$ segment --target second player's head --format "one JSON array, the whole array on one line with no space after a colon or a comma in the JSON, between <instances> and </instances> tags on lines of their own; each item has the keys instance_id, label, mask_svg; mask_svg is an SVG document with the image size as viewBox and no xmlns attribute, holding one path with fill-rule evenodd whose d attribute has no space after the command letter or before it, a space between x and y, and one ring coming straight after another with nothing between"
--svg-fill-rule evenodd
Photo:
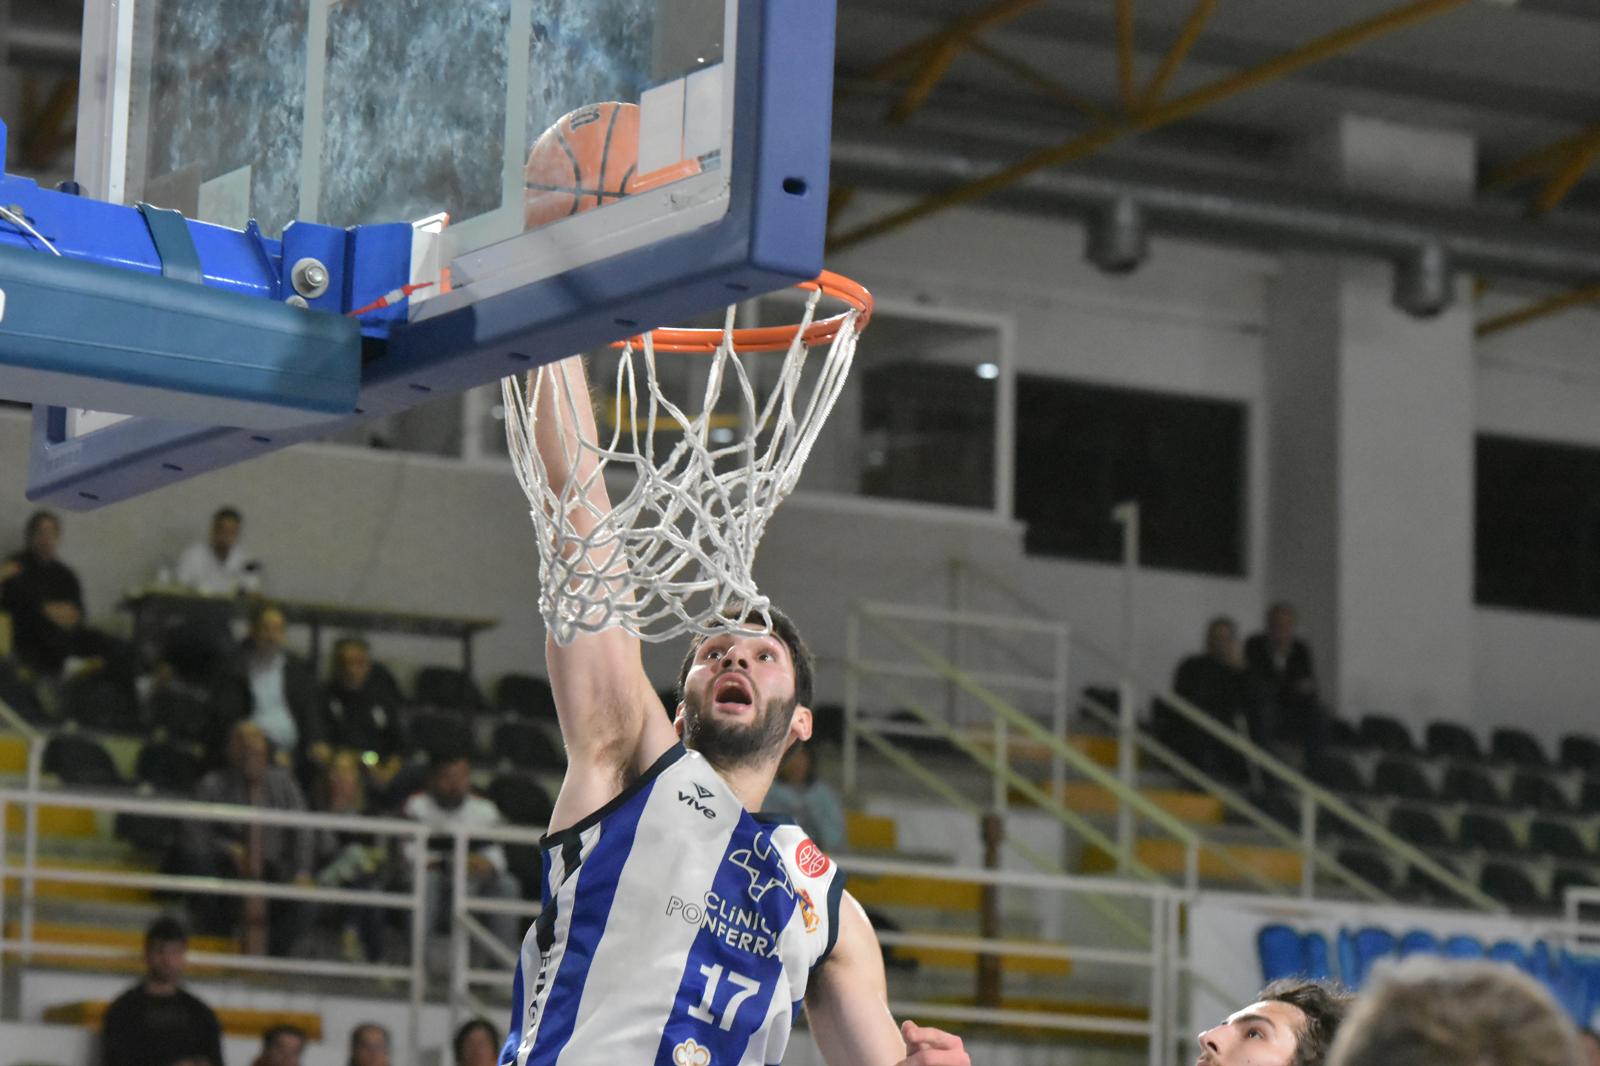
<instances>
[{"instance_id":1,"label":"second player's head","mask_svg":"<svg viewBox=\"0 0 1600 1066\"><path fill-rule=\"evenodd\" d=\"M685 655L678 678L679 703L676 724L687 746L701 753L720 770L766 765L774 768L792 741L809 739L812 727L811 710L814 658L792 621L775 608L771 608L771 633L745 637L732 630L696 637Z\"/></svg>"}]
</instances>

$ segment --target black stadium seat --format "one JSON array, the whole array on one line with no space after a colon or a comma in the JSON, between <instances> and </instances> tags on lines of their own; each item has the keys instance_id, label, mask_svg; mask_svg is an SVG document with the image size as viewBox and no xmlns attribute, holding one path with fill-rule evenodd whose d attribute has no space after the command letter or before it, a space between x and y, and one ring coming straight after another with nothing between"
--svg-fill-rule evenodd
<instances>
[{"instance_id":1,"label":"black stadium seat","mask_svg":"<svg viewBox=\"0 0 1600 1066\"><path fill-rule=\"evenodd\" d=\"M1389 814L1387 827L1394 834L1412 845L1423 848L1446 847L1451 843L1448 833L1440 819L1431 811L1416 808L1396 807Z\"/></svg>"},{"instance_id":2,"label":"black stadium seat","mask_svg":"<svg viewBox=\"0 0 1600 1066\"><path fill-rule=\"evenodd\" d=\"M178 686L169 686L153 692L147 702L147 714L150 726L155 730L163 731L172 739L204 744L211 737L214 729L214 712L203 697Z\"/></svg>"},{"instance_id":3,"label":"black stadium seat","mask_svg":"<svg viewBox=\"0 0 1600 1066\"><path fill-rule=\"evenodd\" d=\"M1361 719L1359 727L1359 737L1364 746L1377 748L1386 752L1399 753L1411 753L1416 750L1409 732L1403 723L1391 716L1379 714L1368 714Z\"/></svg>"},{"instance_id":4,"label":"black stadium seat","mask_svg":"<svg viewBox=\"0 0 1600 1066\"><path fill-rule=\"evenodd\" d=\"M42 772L55 774L64 784L87 786L116 786L125 784L106 749L98 742L90 738L71 734L57 734L49 740L42 758Z\"/></svg>"},{"instance_id":5,"label":"black stadium seat","mask_svg":"<svg viewBox=\"0 0 1600 1066\"><path fill-rule=\"evenodd\" d=\"M1545 819L1535 819L1529 826L1529 850L1535 853L1563 859L1588 860L1591 855L1576 827L1564 821Z\"/></svg>"},{"instance_id":6,"label":"black stadium seat","mask_svg":"<svg viewBox=\"0 0 1600 1066\"><path fill-rule=\"evenodd\" d=\"M1509 800L1512 806L1532 809L1551 814L1562 814L1571 812L1572 805L1565 792L1553 781L1541 773L1533 772L1519 772L1513 779L1509 793Z\"/></svg>"},{"instance_id":7,"label":"black stadium seat","mask_svg":"<svg viewBox=\"0 0 1600 1066\"><path fill-rule=\"evenodd\" d=\"M495 705L497 709L531 719L556 721L556 708L552 690L547 679L527 674L506 674L495 685Z\"/></svg>"},{"instance_id":8,"label":"black stadium seat","mask_svg":"<svg viewBox=\"0 0 1600 1066\"><path fill-rule=\"evenodd\" d=\"M408 729L412 750L426 754L430 759L441 758L474 757L477 752L469 722L462 715L443 713L423 713L413 718Z\"/></svg>"},{"instance_id":9,"label":"black stadium seat","mask_svg":"<svg viewBox=\"0 0 1600 1066\"><path fill-rule=\"evenodd\" d=\"M1374 772L1373 789L1376 793L1401 799L1425 802L1434 801L1437 797L1436 791L1421 765L1409 758L1391 755L1380 761Z\"/></svg>"},{"instance_id":10,"label":"black stadium seat","mask_svg":"<svg viewBox=\"0 0 1600 1066\"><path fill-rule=\"evenodd\" d=\"M1581 887L1589 888L1598 887L1594 875L1587 871L1567 869L1558 869L1552 879L1550 898L1551 906L1558 909L1564 907L1566 891L1570 888Z\"/></svg>"},{"instance_id":11,"label":"black stadium seat","mask_svg":"<svg viewBox=\"0 0 1600 1066\"><path fill-rule=\"evenodd\" d=\"M1582 770L1586 772L1600 770L1600 740L1588 735L1571 734L1561 739L1559 751L1559 763L1564 768Z\"/></svg>"},{"instance_id":12,"label":"black stadium seat","mask_svg":"<svg viewBox=\"0 0 1600 1066\"><path fill-rule=\"evenodd\" d=\"M1468 762L1481 762L1484 758L1482 749L1477 737L1466 727L1451 722L1436 722L1429 725L1426 731L1425 742L1426 751L1429 755Z\"/></svg>"},{"instance_id":13,"label":"black stadium seat","mask_svg":"<svg viewBox=\"0 0 1600 1066\"><path fill-rule=\"evenodd\" d=\"M1457 836L1458 845L1464 848L1475 848L1494 853L1505 854L1517 852L1520 848L1514 830L1502 817L1491 813L1470 812L1462 816Z\"/></svg>"},{"instance_id":14,"label":"black stadium seat","mask_svg":"<svg viewBox=\"0 0 1600 1066\"><path fill-rule=\"evenodd\" d=\"M1470 766L1452 766L1446 772L1440 792L1440 798L1447 802L1458 802L1484 806L1505 806L1505 798L1491 776L1485 771Z\"/></svg>"},{"instance_id":15,"label":"black stadium seat","mask_svg":"<svg viewBox=\"0 0 1600 1066\"><path fill-rule=\"evenodd\" d=\"M203 767L199 757L183 749L162 741L151 741L142 748L136 762L135 777L138 784L147 784L160 791L188 795L192 794L203 772Z\"/></svg>"},{"instance_id":16,"label":"black stadium seat","mask_svg":"<svg viewBox=\"0 0 1600 1066\"><path fill-rule=\"evenodd\" d=\"M1338 863L1385 894L1392 894L1395 889L1397 881L1395 871L1389 860L1380 854L1360 849L1341 849L1337 855ZM1325 876L1338 880L1338 874L1329 874Z\"/></svg>"},{"instance_id":17,"label":"black stadium seat","mask_svg":"<svg viewBox=\"0 0 1600 1066\"><path fill-rule=\"evenodd\" d=\"M518 769L526 770L539 769L559 771L566 767L565 753L537 723L507 720L496 727L493 737L493 757L496 761L507 762Z\"/></svg>"},{"instance_id":18,"label":"black stadium seat","mask_svg":"<svg viewBox=\"0 0 1600 1066\"><path fill-rule=\"evenodd\" d=\"M1543 900L1531 877L1522 867L1510 863L1490 862L1484 865L1479 875L1479 887L1483 892L1513 908L1530 908L1539 906Z\"/></svg>"},{"instance_id":19,"label":"black stadium seat","mask_svg":"<svg viewBox=\"0 0 1600 1066\"><path fill-rule=\"evenodd\" d=\"M138 730L138 706L132 694L108 680L103 674L97 672L77 676L67 681L61 688L61 717L85 729L122 732Z\"/></svg>"},{"instance_id":20,"label":"black stadium seat","mask_svg":"<svg viewBox=\"0 0 1600 1066\"><path fill-rule=\"evenodd\" d=\"M1505 727L1494 730L1491 736L1491 754L1495 759L1527 767L1541 768L1549 766L1549 761L1537 740L1524 730Z\"/></svg>"},{"instance_id":21,"label":"black stadium seat","mask_svg":"<svg viewBox=\"0 0 1600 1066\"><path fill-rule=\"evenodd\" d=\"M485 702L475 682L464 671L453 668L430 666L419 670L415 680L415 698L418 703L432 707L471 711L483 710Z\"/></svg>"},{"instance_id":22,"label":"black stadium seat","mask_svg":"<svg viewBox=\"0 0 1600 1066\"><path fill-rule=\"evenodd\" d=\"M1346 755L1336 751L1319 751L1312 756L1307 767L1307 775L1315 782L1333 791L1351 793L1363 793L1367 791L1367 786L1355 761Z\"/></svg>"},{"instance_id":23,"label":"black stadium seat","mask_svg":"<svg viewBox=\"0 0 1600 1066\"><path fill-rule=\"evenodd\" d=\"M553 805L547 791L533 778L521 773L506 773L499 775L491 782L487 794L508 821L515 825L542 828L548 824Z\"/></svg>"}]
</instances>

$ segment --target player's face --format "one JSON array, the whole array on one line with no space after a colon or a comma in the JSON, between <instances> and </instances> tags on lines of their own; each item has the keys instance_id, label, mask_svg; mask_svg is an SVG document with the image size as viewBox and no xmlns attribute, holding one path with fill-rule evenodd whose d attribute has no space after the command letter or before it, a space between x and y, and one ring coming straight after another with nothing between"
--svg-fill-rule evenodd
<instances>
[{"instance_id":1,"label":"player's face","mask_svg":"<svg viewBox=\"0 0 1600 1066\"><path fill-rule=\"evenodd\" d=\"M745 637L733 634L719 634L701 641L685 681L683 727L685 743L718 765L727 766L778 757L787 741L794 709L794 677L792 660L784 641L771 635Z\"/></svg>"},{"instance_id":2,"label":"player's face","mask_svg":"<svg viewBox=\"0 0 1600 1066\"><path fill-rule=\"evenodd\" d=\"M1200 1034L1201 1053L1195 1066L1291 1066L1297 1049L1299 1034L1308 1019L1299 1008L1287 1003L1269 1001L1255 1003L1239 1011L1217 1026Z\"/></svg>"}]
</instances>

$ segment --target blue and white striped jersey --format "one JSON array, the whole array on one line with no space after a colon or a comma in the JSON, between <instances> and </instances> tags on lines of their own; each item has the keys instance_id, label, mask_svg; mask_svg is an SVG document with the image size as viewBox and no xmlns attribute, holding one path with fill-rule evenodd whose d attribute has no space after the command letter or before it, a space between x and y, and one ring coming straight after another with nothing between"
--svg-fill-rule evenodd
<instances>
[{"instance_id":1,"label":"blue and white striped jersey","mask_svg":"<svg viewBox=\"0 0 1600 1066\"><path fill-rule=\"evenodd\" d=\"M501 1063L516 1066L767 1066L780 1062L813 969L834 947L844 876L795 823L752 816L704 757L677 744L616 799L577 825L545 838L544 909L524 940L513 992L513 1020Z\"/></svg>"}]
</instances>

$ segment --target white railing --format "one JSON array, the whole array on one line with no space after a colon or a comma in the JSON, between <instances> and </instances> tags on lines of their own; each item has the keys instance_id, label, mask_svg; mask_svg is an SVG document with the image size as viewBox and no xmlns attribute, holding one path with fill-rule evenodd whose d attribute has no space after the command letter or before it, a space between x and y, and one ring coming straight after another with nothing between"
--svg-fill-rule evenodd
<instances>
[{"instance_id":1,"label":"white railing","mask_svg":"<svg viewBox=\"0 0 1600 1066\"><path fill-rule=\"evenodd\" d=\"M11 955L27 963L36 955L101 959L138 958L139 950L109 946L52 942L35 936L39 884L98 885L202 895L218 895L327 904L355 905L410 912L410 949L408 965L269 957L217 952L190 952L190 961L228 971L361 980L395 980L409 983L409 1045L418 1055L421 1009L427 992L427 875L430 839L451 836L455 869L451 932L453 961L467 958L465 940L477 923L472 915L491 909L536 915L537 905L467 896L464 856L469 843L482 837L505 843L537 844L541 834L530 829L442 830L409 820L262 809L250 807L34 788L0 789L0 917L7 911L7 881L20 882L16 937L0 936L0 968ZM243 879L88 869L40 859L38 852L38 812L43 807L156 817L181 822L234 823L308 832L323 830L350 832L389 842L393 851L409 850L409 887L401 891L326 887ZM11 806L23 810L26 838L20 862L11 854L5 815ZM456 965L451 976L451 989L458 988L464 966Z\"/></svg>"}]
</instances>

